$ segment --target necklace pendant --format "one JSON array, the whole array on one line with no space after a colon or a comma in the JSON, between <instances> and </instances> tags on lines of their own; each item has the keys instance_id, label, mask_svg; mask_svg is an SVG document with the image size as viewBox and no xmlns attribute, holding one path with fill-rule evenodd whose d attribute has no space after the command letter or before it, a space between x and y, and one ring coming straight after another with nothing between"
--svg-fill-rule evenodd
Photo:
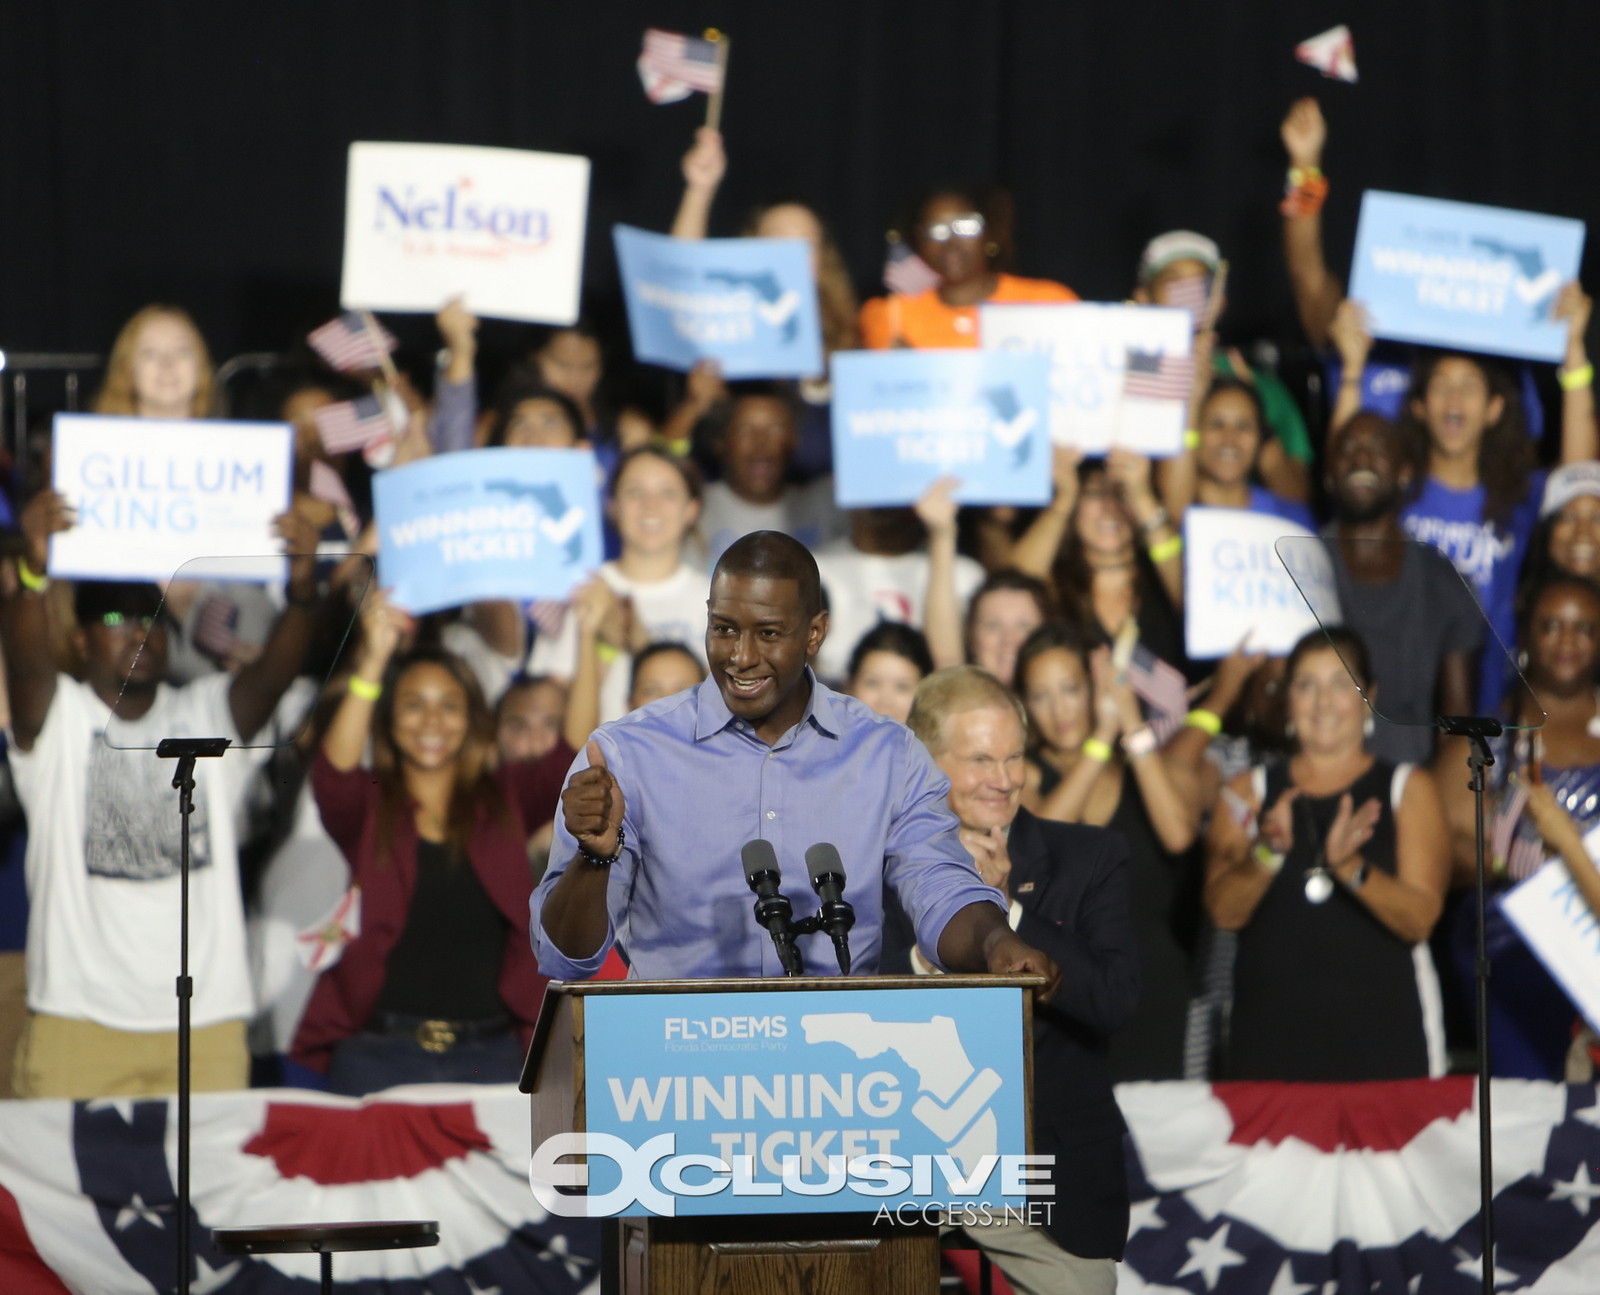
<instances>
[{"instance_id":1,"label":"necklace pendant","mask_svg":"<svg viewBox=\"0 0 1600 1295\"><path fill-rule=\"evenodd\" d=\"M1305 876L1304 891L1307 901L1314 905L1320 905L1326 902L1332 895L1334 888L1333 878L1326 868L1318 866L1310 870Z\"/></svg>"}]
</instances>

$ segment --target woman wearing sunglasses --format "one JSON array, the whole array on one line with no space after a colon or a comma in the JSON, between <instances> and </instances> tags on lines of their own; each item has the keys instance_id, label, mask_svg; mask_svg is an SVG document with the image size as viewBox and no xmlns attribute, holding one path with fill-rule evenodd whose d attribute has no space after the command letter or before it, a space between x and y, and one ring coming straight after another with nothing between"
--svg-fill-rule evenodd
<instances>
[{"instance_id":1,"label":"woman wearing sunglasses","mask_svg":"<svg viewBox=\"0 0 1600 1295\"><path fill-rule=\"evenodd\" d=\"M907 241L941 280L937 286L913 295L897 293L867 301L861 311L860 326L864 345L871 349L910 348L968 348L977 346L977 306L986 302L1074 302L1080 299L1069 287L1047 280L1023 278L1001 270L1010 260L1009 220L1004 214L1010 203L997 201L1000 195L962 189L942 189L927 196L916 208Z\"/></svg>"}]
</instances>

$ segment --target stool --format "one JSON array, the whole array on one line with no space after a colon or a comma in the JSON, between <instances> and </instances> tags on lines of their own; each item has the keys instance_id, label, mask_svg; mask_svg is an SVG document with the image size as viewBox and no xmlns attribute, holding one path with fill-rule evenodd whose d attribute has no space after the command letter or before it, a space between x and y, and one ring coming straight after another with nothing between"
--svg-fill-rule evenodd
<instances>
[{"instance_id":1,"label":"stool","mask_svg":"<svg viewBox=\"0 0 1600 1295\"><path fill-rule=\"evenodd\" d=\"M213 1241L223 1254L242 1255L281 1253L318 1253L321 1257L321 1295L333 1295L332 1253L340 1251L364 1251L430 1247L439 1244L439 1224L435 1221L400 1221L396 1222L364 1222L219 1228L212 1230Z\"/></svg>"}]
</instances>

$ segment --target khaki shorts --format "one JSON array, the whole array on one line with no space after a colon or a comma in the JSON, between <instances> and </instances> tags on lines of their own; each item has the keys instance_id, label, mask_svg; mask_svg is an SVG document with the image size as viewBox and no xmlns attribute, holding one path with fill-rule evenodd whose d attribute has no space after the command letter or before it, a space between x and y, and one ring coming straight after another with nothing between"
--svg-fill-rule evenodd
<instances>
[{"instance_id":1,"label":"khaki shorts","mask_svg":"<svg viewBox=\"0 0 1600 1295\"><path fill-rule=\"evenodd\" d=\"M30 1013L16 1049L11 1086L18 1098L68 1098L76 1100L116 1096L160 1096L177 1092L177 1031L135 1032L112 1029L91 1021ZM193 1092L235 1090L248 1087L250 1062L244 1020L193 1029L191 1037L191 1083Z\"/></svg>"}]
</instances>

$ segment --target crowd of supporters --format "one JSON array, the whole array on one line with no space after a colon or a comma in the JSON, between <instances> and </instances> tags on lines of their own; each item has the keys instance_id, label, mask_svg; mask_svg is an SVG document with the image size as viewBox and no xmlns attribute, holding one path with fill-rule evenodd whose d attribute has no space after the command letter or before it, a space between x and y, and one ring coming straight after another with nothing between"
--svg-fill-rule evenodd
<instances>
[{"instance_id":1,"label":"crowd of supporters","mask_svg":"<svg viewBox=\"0 0 1600 1295\"><path fill-rule=\"evenodd\" d=\"M75 519L48 487L6 501L19 536L0 570L10 841L0 931L14 951L0 961L0 1086L15 1095L89 1097L172 1089L178 821L169 765L143 751L164 736L230 736L235 749L198 767L192 907L196 1087L292 1082L358 1095L401 1082L514 1079L543 985L526 934L529 898L546 864L562 778L595 727L704 681L708 571L728 545L756 530L784 531L814 551L831 618L815 674L928 740L948 773L963 766L928 708L961 692L1015 717L1022 748L1008 790L1032 820L1111 828L1125 843L1137 964L1096 1019L1112 1079L1348 1080L1437 1075L1470 1059L1474 825L1464 745L1430 727L1439 713L1501 716L1488 812L1503 826L1490 867L1496 1073L1533 1078L1591 1075L1593 1035L1497 907L1504 889L1556 855L1599 915L1600 880L1582 838L1600 819L1600 473L1584 290L1568 283L1556 304L1570 341L1558 371L1379 342L1322 257L1325 125L1312 99L1285 117L1284 249L1314 376L1277 370L1274 349L1228 333L1222 248L1200 232L1156 230L1128 281L1132 300L1190 307L1197 361L1184 451L1173 459L1055 450L1053 500L1040 510L958 507L944 479L910 508L838 509L833 502L828 380L726 382L711 363L693 369L663 406L635 399L622 342L585 323L539 330L492 390L481 391L476 320L456 301L440 309L434 371L391 381L409 413L396 462L490 446L588 447L604 472L607 562L564 602L478 603L416 619L371 586L370 466L324 448L314 414L361 387L304 356L279 367L270 412L297 428L294 505L277 523L295 560L284 586L50 582L47 543ZM821 213L796 200L752 211L740 232L811 244L826 350L973 347L980 302L1075 302L1070 286L1023 276L1006 193L956 185L913 200L895 234L933 273L933 287L859 299ZM1242 646L1219 663L1185 656L1183 521L1188 508L1247 509L1318 530L1326 538L1344 624L1273 658ZM114 340L94 410L138 418L208 417L219 394L205 339L181 307L141 309ZM717 133L703 129L685 158L675 237L705 238L727 160ZM1003 888L1013 873L1008 825L965 812L951 797L980 873ZM354 532L311 479L318 465L341 478L356 511ZM1182 706L1158 706L1150 678L1180 678Z\"/></svg>"}]
</instances>

